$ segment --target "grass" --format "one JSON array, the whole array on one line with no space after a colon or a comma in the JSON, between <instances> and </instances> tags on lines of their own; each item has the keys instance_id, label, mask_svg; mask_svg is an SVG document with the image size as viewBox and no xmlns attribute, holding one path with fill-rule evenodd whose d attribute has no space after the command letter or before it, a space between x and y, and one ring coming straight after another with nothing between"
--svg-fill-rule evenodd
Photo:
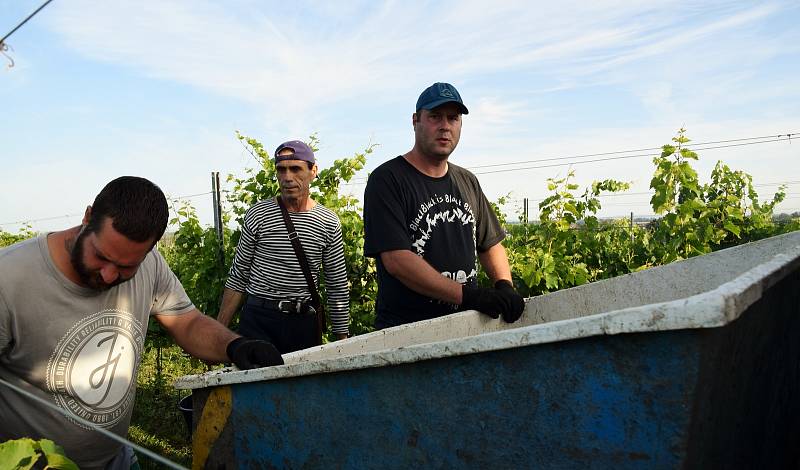
<instances>
[{"instance_id":1,"label":"grass","mask_svg":"<svg viewBox=\"0 0 800 470\"><path fill-rule=\"evenodd\" d=\"M177 404L181 397L188 395L187 391L175 389L172 385L175 379L183 375L200 373L207 370L207 366L199 361L187 357L177 345L170 345L160 349L162 370L160 376L157 368L159 349L155 347L148 348L143 355L137 379L137 391L128 438L133 442L158 454L169 460L187 467L191 467L191 440L182 414L178 409ZM162 466L143 455L138 454L141 469L160 469Z\"/></svg>"}]
</instances>

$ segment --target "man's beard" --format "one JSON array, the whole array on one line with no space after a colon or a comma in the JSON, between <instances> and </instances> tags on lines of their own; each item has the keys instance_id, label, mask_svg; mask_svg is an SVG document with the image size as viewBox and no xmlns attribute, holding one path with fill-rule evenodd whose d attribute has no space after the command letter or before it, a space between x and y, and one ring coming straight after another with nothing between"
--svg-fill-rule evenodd
<instances>
[{"instance_id":1,"label":"man's beard","mask_svg":"<svg viewBox=\"0 0 800 470\"><path fill-rule=\"evenodd\" d=\"M89 288L96 291L105 291L130 279L125 279L120 275L116 280L109 284L104 281L99 271L90 271L83 261L84 249L84 242L89 233L83 227L75 240L70 253L70 261L74 269L78 275L82 283Z\"/></svg>"}]
</instances>

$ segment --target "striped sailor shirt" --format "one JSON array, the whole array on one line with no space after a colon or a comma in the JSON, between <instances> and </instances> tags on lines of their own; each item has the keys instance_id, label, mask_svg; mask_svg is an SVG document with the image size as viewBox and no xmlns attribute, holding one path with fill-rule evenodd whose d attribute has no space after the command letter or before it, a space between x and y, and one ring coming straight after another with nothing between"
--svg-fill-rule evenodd
<instances>
[{"instance_id":1,"label":"striped sailor shirt","mask_svg":"<svg viewBox=\"0 0 800 470\"><path fill-rule=\"evenodd\" d=\"M310 300L311 296L301 268L293 249L278 205L274 197L257 203L246 212L241 230L241 235L226 285L229 289L272 300ZM348 334L349 316L349 297L340 221L335 213L318 203L310 211L289 212L311 269L315 284L319 287L319 270L323 266L327 295L327 305L333 332L337 334Z\"/></svg>"}]
</instances>

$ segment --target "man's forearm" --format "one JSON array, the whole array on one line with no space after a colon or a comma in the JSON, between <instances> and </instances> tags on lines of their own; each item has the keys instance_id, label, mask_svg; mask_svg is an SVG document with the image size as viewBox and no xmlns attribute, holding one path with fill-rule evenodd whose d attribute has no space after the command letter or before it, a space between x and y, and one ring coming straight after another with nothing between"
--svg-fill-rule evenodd
<instances>
[{"instance_id":1,"label":"man's forearm","mask_svg":"<svg viewBox=\"0 0 800 470\"><path fill-rule=\"evenodd\" d=\"M510 267L505 249L499 242L486 251L478 254L481 265L491 280L493 284L497 281L503 279L510 281L512 280Z\"/></svg>"},{"instance_id":2,"label":"man's forearm","mask_svg":"<svg viewBox=\"0 0 800 470\"><path fill-rule=\"evenodd\" d=\"M180 347L193 356L208 362L217 363L230 361L225 350L230 341L240 336L224 327L210 317L204 315L196 310L180 315L157 315L156 318L173 338Z\"/></svg>"},{"instance_id":3,"label":"man's forearm","mask_svg":"<svg viewBox=\"0 0 800 470\"><path fill-rule=\"evenodd\" d=\"M381 260L389 273L410 289L422 295L454 304L462 304L462 285L442 275L423 259L409 250L395 250L381 253Z\"/></svg>"},{"instance_id":4,"label":"man's forearm","mask_svg":"<svg viewBox=\"0 0 800 470\"><path fill-rule=\"evenodd\" d=\"M235 313L241 305L244 299L244 293L232 289L226 288L224 290L222 302L217 319L223 325L227 327L232 319Z\"/></svg>"}]
</instances>

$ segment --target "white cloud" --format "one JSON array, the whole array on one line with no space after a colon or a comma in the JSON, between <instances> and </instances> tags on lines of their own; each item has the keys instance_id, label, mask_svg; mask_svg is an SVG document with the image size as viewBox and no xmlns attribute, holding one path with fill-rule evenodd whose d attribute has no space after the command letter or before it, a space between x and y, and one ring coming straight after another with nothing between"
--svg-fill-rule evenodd
<instances>
[{"instance_id":1,"label":"white cloud","mask_svg":"<svg viewBox=\"0 0 800 470\"><path fill-rule=\"evenodd\" d=\"M456 78L473 74L543 67L540 71L561 81L609 70L646 58L666 54L715 34L764 19L778 9L769 5L732 13L709 22L690 26L671 10L682 6L671 3L641 6L620 2L551 7L549 3L502 2L488 9L484 2L450 2L430 4L388 2L372 9L370 3L359 4L366 13L349 22L347 15L315 2L308 16L318 19L314 24L302 19L303 11L277 16L261 10L245 18L233 16L227 8L210 2L142 2L123 1L97 4L86 0L61 5L52 24L74 48L95 59L126 65L156 78L178 81L276 109L292 108L305 110L366 93L373 94L408 86L409 82L426 83L446 70ZM337 22L341 28L325 28L327 22Z\"/></svg>"}]
</instances>

